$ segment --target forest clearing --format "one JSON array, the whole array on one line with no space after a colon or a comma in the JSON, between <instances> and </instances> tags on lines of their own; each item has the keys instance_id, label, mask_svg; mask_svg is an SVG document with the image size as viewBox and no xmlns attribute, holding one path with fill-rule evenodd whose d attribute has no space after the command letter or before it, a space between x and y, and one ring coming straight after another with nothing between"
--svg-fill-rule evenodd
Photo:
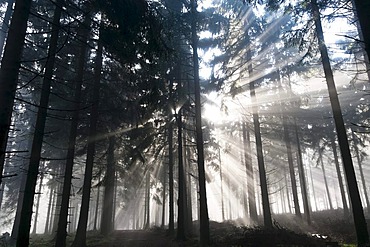
<instances>
[{"instance_id":1,"label":"forest clearing","mask_svg":"<svg viewBox=\"0 0 370 247\"><path fill-rule=\"evenodd\" d=\"M19 247L38 246L72 247L139 246L349 246L369 247L370 183L369 135L370 131L370 63L370 0L44 0L0 0L0 228L2 245Z\"/></svg>"}]
</instances>

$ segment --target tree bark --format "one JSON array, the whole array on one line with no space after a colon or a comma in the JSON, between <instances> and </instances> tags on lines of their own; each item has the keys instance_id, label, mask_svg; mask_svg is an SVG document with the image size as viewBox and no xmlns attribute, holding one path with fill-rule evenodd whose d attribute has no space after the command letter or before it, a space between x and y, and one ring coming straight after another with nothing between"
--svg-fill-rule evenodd
<instances>
[{"instance_id":1,"label":"tree bark","mask_svg":"<svg viewBox=\"0 0 370 247\"><path fill-rule=\"evenodd\" d=\"M2 181L2 174L4 166L5 157L8 135L10 127L16 89L18 81L18 76L23 48L26 32L28 19L32 0L17 0L9 29L8 36L1 63L0 76L0 154L0 185ZM28 244L26 238L24 244ZM30 223L28 223L28 230Z\"/></svg>"},{"instance_id":2,"label":"tree bark","mask_svg":"<svg viewBox=\"0 0 370 247\"><path fill-rule=\"evenodd\" d=\"M221 190L221 205L222 217L222 221L225 221L225 214L224 197L223 180L222 164L221 155L221 147L219 143L218 152L219 164L220 180L221 186L220 184Z\"/></svg>"},{"instance_id":3,"label":"tree bark","mask_svg":"<svg viewBox=\"0 0 370 247\"><path fill-rule=\"evenodd\" d=\"M115 176L115 159L114 155L115 143L115 136L109 136L109 142L107 154L108 154L107 159L107 164L105 181L105 185L103 205L102 215L101 222L101 232L104 236L108 236L113 230L113 216L114 218L113 210L114 198Z\"/></svg>"},{"instance_id":4,"label":"tree bark","mask_svg":"<svg viewBox=\"0 0 370 247\"><path fill-rule=\"evenodd\" d=\"M67 158L65 166L63 185L62 194L62 198L61 205L59 213L59 220L57 226L57 232L55 242L55 247L65 247L66 243L68 216L68 210L69 206L70 194L72 184L73 170L74 156L77 133L78 124L79 120L79 112L82 89L86 56L87 54L87 42L89 34L90 28L90 24L91 20L88 14L80 27L81 38L81 45L78 56L77 61L76 69L77 73L75 80L76 82L75 86L74 105L74 110L70 127L69 138L68 143Z\"/></svg>"},{"instance_id":5,"label":"tree bark","mask_svg":"<svg viewBox=\"0 0 370 247\"><path fill-rule=\"evenodd\" d=\"M196 132L197 159L198 165L199 192L200 198L200 246L207 246L210 240L209 221L207 199L206 186L204 157L203 134L202 130L201 107L200 92L199 71L198 50L198 40L197 31L198 19L197 4L196 0L191 0L191 5L192 21L191 25L192 35L193 64L194 74L195 96L195 110Z\"/></svg>"},{"instance_id":6,"label":"tree bark","mask_svg":"<svg viewBox=\"0 0 370 247\"><path fill-rule=\"evenodd\" d=\"M316 31L323 67L328 88L331 105L336 128L338 140L345 172L352 206L352 210L355 224L357 238L357 242L360 247L365 246L369 244L369 236L360 196L353 164L350 151L346 130L344 123L340 105L336 88L331 67L327 49L325 44L321 21L319 8L316 0L311 0L312 12L315 22ZM360 0L356 0L357 3L360 3ZM368 16L368 13L364 13Z\"/></svg>"}]
</instances>

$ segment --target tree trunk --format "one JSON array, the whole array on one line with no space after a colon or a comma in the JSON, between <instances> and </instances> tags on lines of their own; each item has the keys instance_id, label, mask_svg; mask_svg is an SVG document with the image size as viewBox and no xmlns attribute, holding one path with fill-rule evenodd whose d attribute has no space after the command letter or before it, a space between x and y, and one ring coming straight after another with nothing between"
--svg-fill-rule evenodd
<instances>
[{"instance_id":1,"label":"tree trunk","mask_svg":"<svg viewBox=\"0 0 370 247\"><path fill-rule=\"evenodd\" d=\"M3 51L4 45L9 28L9 23L13 9L14 0L8 0L7 2L7 6L5 14L3 20L1 30L2 34L0 40L0 56L2 55Z\"/></svg>"},{"instance_id":2,"label":"tree trunk","mask_svg":"<svg viewBox=\"0 0 370 247\"><path fill-rule=\"evenodd\" d=\"M174 232L174 185L173 181L174 177L173 170L173 161L174 163L173 156L173 127L172 122L170 122L168 128L168 144L169 152L168 156L169 156L168 160L169 170L169 233L171 236Z\"/></svg>"},{"instance_id":3,"label":"tree trunk","mask_svg":"<svg viewBox=\"0 0 370 247\"><path fill-rule=\"evenodd\" d=\"M208 246L210 239L209 222L207 200L205 172L204 157L203 135L202 128L201 109L200 88L199 75L198 46L197 23L198 17L197 8L197 4L196 0L191 0L191 5L192 21L191 25L192 33L193 65L194 73L195 97L195 110L196 132L197 159L198 165L199 192L200 198L200 246Z\"/></svg>"},{"instance_id":4,"label":"tree trunk","mask_svg":"<svg viewBox=\"0 0 370 247\"><path fill-rule=\"evenodd\" d=\"M295 214L296 216L301 217L301 213L299 204L297 186L295 172L293 161L291 143L288 129L287 125L287 118L283 112L283 121L284 139L286 147L288 159L288 163L290 175L292 190L294 206Z\"/></svg>"},{"instance_id":5,"label":"tree trunk","mask_svg":"<svg viewBox=\"0 0 370 247\"><path fill-rule=\"evenodd\" d=\"M340 190L341 194L342 203L345 217L349 216L349 210L348 206L345 192L344 187L343 181L339 164L337 151L337 147L335 142L334 135L331 135L331 143L333 151L334 161L336 168L337 176Z\"/></svg>"},{"instance_id":6,"label":"tree trunk","mask_svg":"<svg viewBox=\"0 0 370 247\"><path fill-rule=\"evenodd\" d=\"M98 214L99 210L100 193L100 185L98 185L97 188L97 194L95 208L94 219L94 223L93 230L96 231L97 229Z\"/></svg>"},{"instance_id":7,"label":"tree trunk","mask_svg":"<svg viewBox=\"0 0 370 247\"><path fill-rule=\"evenodd\" d=\"M255 190L254 183L254 176L252 158L251 152L250 137L250 132L248 128L247 127L245 122L243 122L243 137L244 153L244 157L246 169L247 179L247 184L248 202L249 214L252 221L256 223L258 220L258 218L256 204Z\"/></svg>"},{"instance_id":8,"label":"tree trunk","mask_svg":"<svg viewBox=\"0 0 370 247\"><path fill-rule=\"evenodd\" d=\"M49 234L49 227L51 216L52 203L53 199L53 195L54 191L53 188L50 188L48 203L47 215L45 225L44 234Z\"/></svg>"},{"instance_id":9,"label":"tree trunk","mask_svg":"<svg viewBox=\"0 0 370 247\"><path fill-rule=\"evenodd\" d=\"M288 182L286 172L284 172L285 190L286 188L286 197L288 205L289 213L292 213L291 206L291 204L289 192Z\"/></svg>"},{"instance_id":10,"label":"tree trunk","mask_svg":"<svg viewBox=\"0 0 370 247\"><path fill-rule=\"evenodd\" d=\"M321 21L319 8L316 0L311 0L312 12L315 22L316 29L321 57L328 89L334 119L338 138L339 146L341 151L342 159L347 180L347 185L348 185L356 231L357 239L358 246L366 246L369 242L369 236L360 196L353 164L350 151L346 130L344 123L340 105L331 67L327 49L325 44ZM356 0L356 2L361 5L360 0ZM365 12L365 17L368 16L368 12ZM363 32L365 37L365 33L369 34L369 32ZM368 56L370 52L367 50Z\"/></svg>"},{"instance_id":11,"label":"tree trunk","mask_svg":"<svg viewBox=\"0 0 370 247\"><path fill-rule=\"evenodd\" d=\"M264 226L268 228L272 228L272 223L270 206L269 199L267 181L264 161L262 143L258 110L257 102L256 101L255 84L254 80L249 83L250 89L250 94L252 107L254 127L255 136L256 142L257 158L259 171L261 191L262 197L262 202L264 221ZM252 64L250 63L248 67L249 76L252 78L253 72ZM247 52L247 62L251 62L251 52L249 49Z\"/></svg>"},{"instance_id":12,"label":"tree trunk","mask_svg":"<svg viewBox=\"0 0 370 247\"><path fill-rule=\"evenodd\" d=\"M182 241L186 239L185 232L186 232L185 225L185 211L186 211L185 207L186 203L185 198L184 192L185 194L185 180L183 160L183 156L182 133L182 113L180 108L176 117L178 130L178 207L177 234L177 240L178 240Z\"/></svg>"},{"instance_id":13,"label":"tree trunk","mask_svg":"<svg viewBox=\"0 0 370 247\"><path fill-rule=\"evenodd\" d=\"M39 165L40 161L46 121L52 79L58 42L61 13L64 2L63 0L59 0L56 4L52 25L50 42L48 52L48 58L46 62L45 71L41 92L40 105L38 109L35 127L28 170L22 206L21 212L20 227L17 238L17 246L27 246L29 243L29 235L32 216L32 209L34 201L35 188L39 171ZM10 42L9 38L7 42Z\"/></svg>"},{"instance_id":14,"label":"tree trunk","mask_svg":"<svg viewBox=\"0 0 370 247\"><path fill-rule=\"evenodd\" d=\"M2 182L2 174L4 166L5 157L8 135L10 127L15 95L18 81L18 76L25 37L26 34L27 24L31 6L31 0L17 0L9 29L8 36L1 63L0 76L0 154L0 185ZM29 228L29 223L22 227ZM26 238L24 244L28 245Z\"/></svg>"},{"instance_id":15,"label":"tree trunk","mask_svg":"<svg viewBox=\"0 0 370 247\"><path fill-rule=\"evenodd\" d=\"M163 178L162 182L163 184L162 201L162 213L161 224L161 228L164 229L165 227L165 222L166 216L165 218L166 206L166 193L167 185L166 181L167 177L167 167L163 165L162 167L163 171Z\"/></svg>"},{"instance_id":16,"label":"tree trunk","mask_svg":"<svg viewBox=\"0 0 370 247\"><path fill-rule=\"evenodd\" d=\"M311 212L310 201L307 187L305 170L304 168L302 154L299 138L299 136L297 124L296 119L294 119L294 125L295 129L294 132L296 141L297 149L297 157L298 169L300 181L302 195L304 210L305 218L308 225L311 225Z\"/></svg>"},{"instance_id":17,"label":"tree trunk","mask_svg":"<svg viewBox=\"0 0 370 247\"><path fill-rule=\"evenodd\" d=\"M43 171L40 175L40 183L39 185L37 198L36 209L33 228L32 234L34 235L36 234L37 226L37 222L39 214L40 200L41 198L42 186L44 175Z\"/></svg>"},{"instance_id":18,"label":"tree trunk","mask_svg":"<svg viewBox=\"0 0 370 247\"><path fill-rule=\"evenodd\" d=\"M74 156L77 133L78 124L79 120L79 112L82 89L83 80L85 67L85 61L87 53L87 42L89 34L90 28L90 24L91 20L89 15L86 15L83 23L80 27L81 38L80 36L81 45L78 56L76 68L77 73L76 78L74 101L74 110L71 123L70 128L68 144L67 157L64 174L61 205L59 213L59 220L57 226L57 232L55 242L55 247L65 247L66 243L68 214L68 210L72 183ZM87 215L86 218L87 221Z\"/></svg>"},{"instance_id":19,"label":"tree trunk","mask_svg":"<svg viewBox=\"0 0 370 247\"><path fill-rule=\"evenodd\" d=\"M220 180L221 186L221 203L222 217L222 221L225 221L225 213L224 198L223 181L222 163L221 156L221 150L220 143L218 148L219 164Z\"/></svg>"},{"instance_id":20,"label":"tree trunk","mask_svg":"<svg viewBox=\"0 0 370 247\"><path fill-rule=\"evenodd\" d=\"M149 168L146 174L146 178L145 199L145 205L144 224L143 228L146 230L148 230L150 227L150 186L150 170Z\"/></svg>"},{"instance_id":21,"label":"tree trunk","mask_svg":"<svg viewBox=\"0 0 370 247\"><path fill-rule=\"evenodd\" d=\"M72 247L82 247L86 246L86 234L88 219L89 208L91 189L91 185L94 162L95 152L95 144L97 140L97 128L98 116L99 94L99 86L101 77L102 61L102 43L99 37L95 66L94 75L93 96L91 101L93 102L91 111L89 131L88 138L87 153L83 187L82 195L82 199L80 212L78 224L75 238L73 242ZM86 17L90 20L89 16ZM86 26L89 27L90 25Z\"/></svg>"},{"instance_id":22,"label":"tree trunk","mask_svg":"<svg viewBox=\"0 0 370 247\"><path fill-rule=\"evenodd\" d=\"M359 150L356 141L357 138L353 130L351 130L352 134L353 143L356 154L357 161L359 168L360 173L361 181L363 187L363 191L365 199L366 204L367 212L370 213L370 204L368 196L367 188L366 184L363 170L362 166L362 162L361 160Z\"/></svg>"},{"instance_id":23,"label":"tree trunk","mask_svg":"<svg viewBox=\"0 0 370 247\"><path fill-rule=\"evenodd\" d=\"M327 179L325 168L323 161L323 158L320 154L320 160L322 168L323 175L325 187L326 192L329 205L331 211L332 209L333 211L333 208L330 192L328 184Z\"/></svg>"},{"instance_id":24,"label":"tree trunk","mask_svg":"<svg viewBox=\"0 0 370 247\"><path fill-rule=\"evenodd\" d=\"M103 205L102 215L101 222L101 231L102 235L107 236L113 231L113 216L114 218L113 210L114 198L115 176L115 159L114 155L115 143L115 136L109 136L109 143L107 153L108 154L107 159L107 164L105 181L105 185Z\"/></svg>"},{"instance_id":25,"label":"tree trunk","mask_svg":"<svg viewBox=\"0 0 370 247\"><path fill-rule=\"evenodd\" d=\"M362 42L365 44L362 44L364 47L368 58L370 58L370 25L369 27L370 19L370 15L369 17L370 9L370 1L368 0L353 0L352 3L354 3L354 11L357 16L359 24L360 24L361 32L363 38Z\"/></svg>"}]
</instances>

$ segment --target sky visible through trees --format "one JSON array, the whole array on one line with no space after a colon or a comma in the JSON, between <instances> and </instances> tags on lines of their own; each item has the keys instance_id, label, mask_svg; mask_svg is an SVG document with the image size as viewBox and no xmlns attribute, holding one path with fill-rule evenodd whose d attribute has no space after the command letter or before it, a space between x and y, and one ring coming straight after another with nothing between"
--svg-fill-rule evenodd
<instances>
[{"instance_id":1,"label":"sky visible through trees","mask_svg":"<svg viewBox=\"0 0 370 247\"><path fill-rule=\"evenodd\" d=\"M174 240L183 241L195 235L202 247L216 241L210 231L210 222L228 222L238 226L274 228L286 227L306 233L318 232L329 217L331 222L348 222L348 239L338 237L334 231L320 234L333 234L335 240L366 246L369 240L365 219L370 218L369 182L370 174L368 154L369 136L369 34L363 23L370 23L356 8L370 9L370 2L331 0L301 0L292 2L281 0L241 1L221 0L57 0L12 1L2 0L1 5L1 33L0 108L0 232L10 232L9 245L27 246L39 235L50 237L50 246L87 246L88 232L100 233L105 237L111 236L114 230L146 230L156 227L164 229Z\"/></svg>"}]
</instances>

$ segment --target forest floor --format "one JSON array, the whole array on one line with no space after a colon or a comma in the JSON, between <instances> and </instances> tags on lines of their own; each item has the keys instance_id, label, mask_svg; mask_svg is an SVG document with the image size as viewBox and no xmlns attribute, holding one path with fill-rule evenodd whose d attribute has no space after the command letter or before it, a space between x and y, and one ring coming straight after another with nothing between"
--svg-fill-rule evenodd
<instances>
[{"instance_id":1,"label":"forest floor","mask_svg":"<svg viewBox=\"0 0 370 247\"><path fill-rule=\"evenodd\" d=\"M274 229L266 229L262 227L250 225L244 227L239 220L220 223L216 222L210 222L211 246L217 247L248 246L264 247L275 246L283 247L324 246L328 247L331 246L355 246L356 238L353 222L350 218L345 218L341 210L314 212L312 218L312 224L308 225L294 215L273 215L274 225ZM175 235L168 235L167 231L154 226L151 230L117 230L108 237L104 237L98 233L92 231L87 233L87 243L88 247L186 247L199 246L198 241L198 236L195 234L189 234L186 241L177 241ZM49 237L42 235L37 235L32 238L31 245L39 247L53 246L53 242ZM193 225L194 233L200 232L196 221ZM73 239L73 234L69 238L69 242Z\"/></svg>"}]
</instances>

